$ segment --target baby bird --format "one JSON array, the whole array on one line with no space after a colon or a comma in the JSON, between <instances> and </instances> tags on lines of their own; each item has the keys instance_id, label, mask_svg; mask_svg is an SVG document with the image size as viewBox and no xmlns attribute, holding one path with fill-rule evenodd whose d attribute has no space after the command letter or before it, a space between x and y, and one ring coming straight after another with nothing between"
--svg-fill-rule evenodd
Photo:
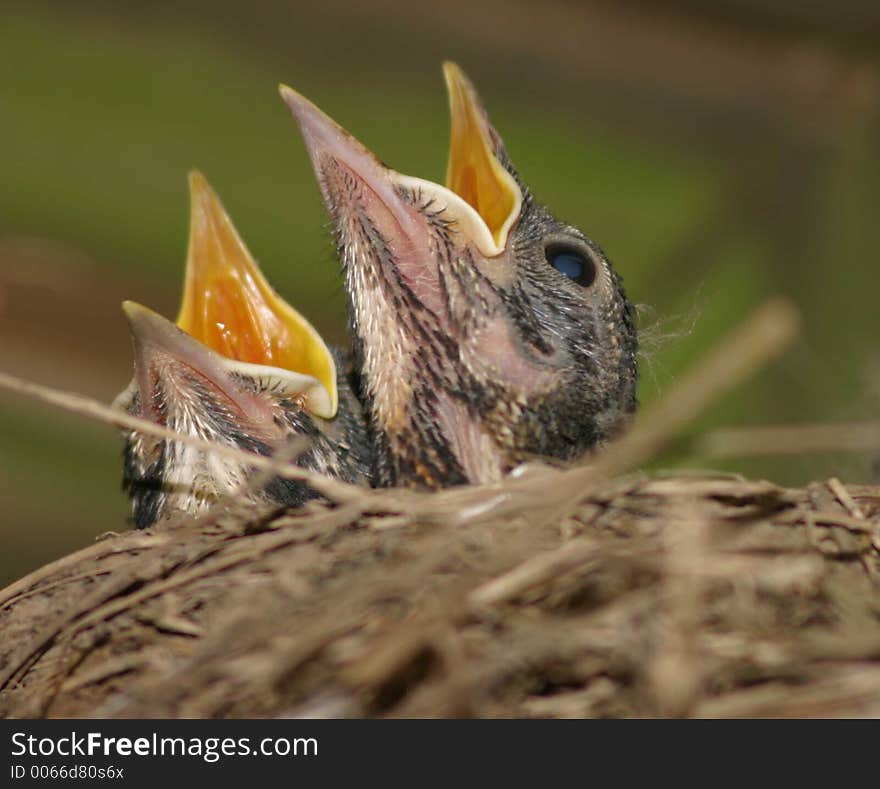
<instances>
[{"instance_id":1,"label":"baby bird","mask_svg":"<svg viewBox=\"0 0 880 789\"><path fill-rule=\"evenodd\" d=\"M562 221L537 202L517 172L471 83L455 64L443 66L450 97L452 127L446 186L401 174L382 164L369 150L303 96L283 85L281 92L303 135L335 232L350 302L350 320L365 405L376 440L377 484L430 487L495 481L522 461L535 458L577 459L617 434L636 408L637 338L633 313L619 277L598 245L577 227Z\"/></svg>"},{"instance_id":2,"label":"baby bird","mask_svg":"<svg viewBox=\"0 0 880 789\"><path fill-rule=\"evenodd\" d=\"M308 445L295 461L302 467L355 483L370 483L373 456L364 413L352 390L350 362L344 353L330 350L315 329L271 288L244 244L213 190L199 172L190 174L191 211L189 248L182 306L176 324L131 301L123 304L133 340L134 378L114 402L117 407L179 433L268 457L300 436ZM129 431L126 436L123 485L131 497L134 524L139 529L180 514L199 514L225 495L236 493L254 473L252 466L178 442ZM262 489L248 492L254 500L296 507L317 494L302 483L276 478Z\"/></svg>"}]
</instances>

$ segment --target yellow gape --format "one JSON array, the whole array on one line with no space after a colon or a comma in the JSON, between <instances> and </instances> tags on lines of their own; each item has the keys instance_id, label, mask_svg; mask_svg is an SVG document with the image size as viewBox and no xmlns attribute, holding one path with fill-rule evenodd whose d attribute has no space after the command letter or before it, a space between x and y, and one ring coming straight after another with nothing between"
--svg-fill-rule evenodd
<instances>
[{"instance_id":1,"label":"yellow gape","mask_svg":"<svg viewBox=\"0 0 880 789\"><path fill-rule=\"evenodd\" d=\"M329 397L306 403L311 411L324 419L335 416L338 403L335 363L329 350L318 333L305 318L278 295L265 279L236 230L216 194L200 172L190 173L191 211L190 237L183 299L177 323L180 328L213 350L231 359L246 363L278 368L313 377L324 386Z\"/></svg>"},{"instance_id":2,"label":"yellow gape","mask_svg":"<svg viewBox=\"0 0 880 789\"><path fill-rule=\"evenodd\" d=\"M451 62L445 62L444 70L450 101L451 123L450 147L446 179L446 186L473 207L484 221L498 247L504 248L508 231L519 214L522 200L521 191L514 178L502 165L495 154L491 128L473 86L458 66Z\"/></svg>"}]
</instances>

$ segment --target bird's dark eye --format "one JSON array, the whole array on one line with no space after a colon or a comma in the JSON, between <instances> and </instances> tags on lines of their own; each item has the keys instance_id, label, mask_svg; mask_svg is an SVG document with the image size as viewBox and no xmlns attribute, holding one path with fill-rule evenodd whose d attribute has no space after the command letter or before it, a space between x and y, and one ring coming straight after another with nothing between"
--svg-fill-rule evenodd
<instances>
[{"instance_id":1,"label":"bird's dark eye","mask_svg":"<svg viewBox=\"0 0 880 789\"><path fill-rule=\"evenodd\" d=\"M591 258L582 250L566 245L551 244L545 248L545 255L548 262L559 272L583 287L587 287L593 284L596 276L596 270L595 265Z\"/></svg>"}]
</instances>

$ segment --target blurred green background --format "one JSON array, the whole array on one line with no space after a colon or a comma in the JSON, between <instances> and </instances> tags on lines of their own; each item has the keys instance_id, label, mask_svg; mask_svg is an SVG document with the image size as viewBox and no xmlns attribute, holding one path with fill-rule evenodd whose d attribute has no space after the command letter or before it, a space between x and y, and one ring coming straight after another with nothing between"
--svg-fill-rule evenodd
<instances>
[{"instance_id":1,"label":"blurred green background","mask_svg":"<svg viewBox=\"0 0 880 789\"><path fill-rule=\"evenodd\" d=\"M0 369L108 401L130 380L129 344L119 302L130 297L174 317L180 293L187 234L186 172L198 166L210 179L272 282L334 342L344 341L344 307L322 206L298 133L275 91L278 81L291 83L345 125L396 169L441 181L445 166L448 112L439 63L455 58L475 81L522 174L542 200L601 243L624 275L631 298L644 307L643 403L674 386L679 374L768 294L788 294L805 313L805 336L781 361L717 404L693 426L694 433L715 426L876 417L880 409L878 214L880 199L880 5L874 0L747 0L623 2L456 0L427 4L401 0L298 2L53 2L2 0L0 21ZM127 503L119 488L121 442L113 429L0 392L0 585L108 531L126 529ZM792 484L835 473L853 482L871 478L872 458L842 455L735 462L726 467ZM664 465L706 466L708 461L679 450Z\"/></svg>"}]
</instances>

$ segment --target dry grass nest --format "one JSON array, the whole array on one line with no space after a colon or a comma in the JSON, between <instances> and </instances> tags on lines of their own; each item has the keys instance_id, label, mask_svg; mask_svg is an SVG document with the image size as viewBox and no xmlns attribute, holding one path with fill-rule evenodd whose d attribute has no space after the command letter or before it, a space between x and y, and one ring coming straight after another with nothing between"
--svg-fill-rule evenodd
<instances>
[{"instance_id":1,"label":"dry grass nest","mask_svg":"<svg viewBox=\"0 0 880 789\"><path fill-rule=\"evenodd\" d=\"M559 501L571 501L572 473L538 469L509 484L402 498L396 511L369 511L375 502L313 505L301 511L244 513L231 508L160 530L112 535L15 583L0 595L0 714L11 717L418 716L780 716L880 715L880 595L880 487L845 487L835 480L798 490L726 476L626 477L587 485L560 518Z\"/></svg>"}]
</instances>

